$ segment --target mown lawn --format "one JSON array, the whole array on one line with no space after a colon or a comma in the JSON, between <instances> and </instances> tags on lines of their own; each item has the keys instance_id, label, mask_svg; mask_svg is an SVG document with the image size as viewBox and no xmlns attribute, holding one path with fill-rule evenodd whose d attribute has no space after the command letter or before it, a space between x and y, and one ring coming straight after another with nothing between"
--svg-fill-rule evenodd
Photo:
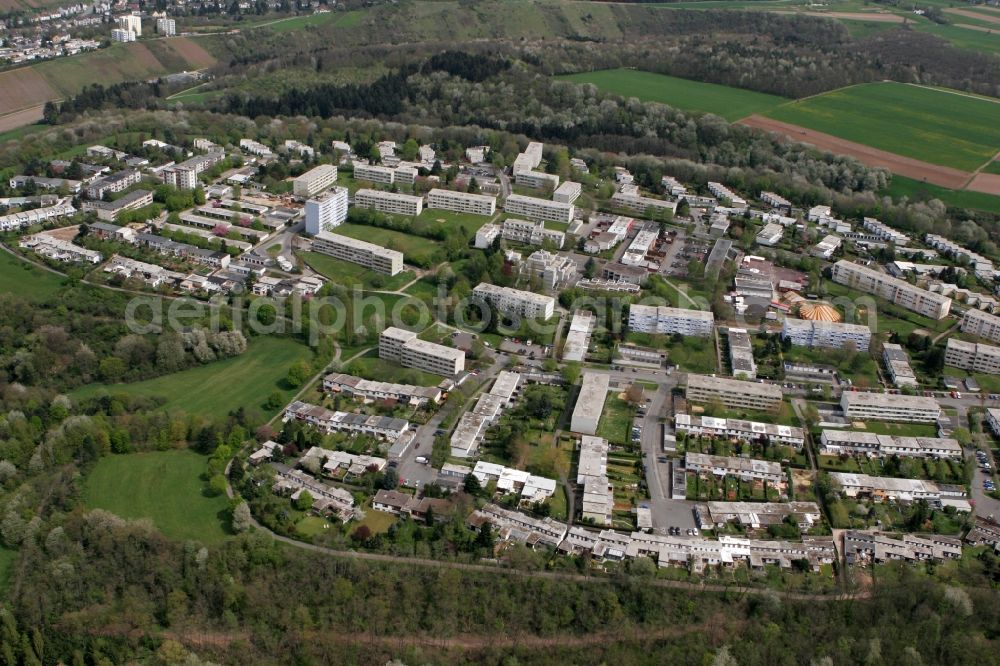
<instances>
[{"instance_id":1,"label":"mown lawn","mask_svg":"<svg viewBox=\"0 0 1000 666\"><path fill-rule=\"evenodd\" d=\"M416 277L412 271L403 271L394 276L390 276L373 271L357 264L345 261L317 252L302 252L301 256L311 268L333 282L347 287L360 286L365 289L394 291L406 285Z\"/></svg>"},{"instance_id":2,"label":"mown lawn","mask_svg":"<svg viewBox=\"0 0 1000 666\"><path fill-rule=\"evenodd\" d=\"M377 352L372 352L350 362L344 371L367 379L377 380L387 382L425 386L436 386L445 378L413 368L408 368L378 357Z\"/></svg>"},{"instance_id":3,"label":"mown lawn","mask_svg":"<svg viewBox=\"0 0 1000 666\"><path fill-rule=\"evenodd\" d=\"M287 338L263 337L254 339L242 355L149 380L128 384L93 384L74 391L72 397L79 399L106 392L113 393L119 392L143 396L160 396L166 398L165 409L176 410L207 417L223 417L228 413L241 407L260 409L274 391L280 392L285 400L290 399L296 390L287 387L284 381L289 367L298 360L309 360L311 353L306 346Z\"/></svg>"},{"instance_id":4,"label":"mown lawn","mask_svg":"<svg viewBox=\"0 0 1000 666\"><path fill-rule=\"evenodd\" d=\"M189 450L170 451L106 456L100 460L86 478L83 490L84 502L88 508L106 510L127 519L148 519L167 537L178 540L195 540L208 544L218 544L227 538L228 504L226 496L207 496L205 477L207 469L206 458Z\"/></svg>"},{"instance_id":5,"label":"mown lawn","mask_svg":"<svg viewBox=\"0 0 1000 666\"><path fill-rule=\"evenodd\" d=\"M424 266L430 266L438 249L438 244L433 240L392 230L364 225L346 223L337 227L335 233L357 239L362 240L402 252L406 262Z\"/></svg>"},{"instance_id":6,"label":"mown lawn","mask_svg":"<svg viewBox=\"0 0 1000 666\"><path fill-rule=\"evenodd\" d=\"M607 397L598 427L597 435L606 439L611 443L625 445L629 444L633 417L632 407L615 393L610 393Z\"/></svg>"},{"instance_id":7,"label":"mown lawn","mask_svg":"<svg viewBox=\"0 0 1000 666\"><path fill-rule=\"evenodd\" d=\"M1000 150L1000 101L957 93L952 91L891 82L882 82L852 86L774 108L765 113L768 117L809 128L886 151L932 163L972 171L989 160Z\"/></svg>"},{"instance_id":8,"label":"mown lawn","mask_svg":"<svg viewBox=\"0 0 1000 666\"><path fill-rule=\"evenodd\" d=\"M490 221L491 216L477 215L438 209L425 209L415 220L422 222L429 228L442 228L450 235L458 233L464 229L465 237L472 238L483 225Z\"/></svg>"},{"instance_id":9,"label":"mown lawn","mask_svg":"<svg viewBox=\"0 0 1000 666\"><path fill-rule=\"evenodd\" d=\"M61 286L64 278L39 268L13 256L7 252L0 250L0 291L6 292L33 299L41 300L52 296Z\"/></svg>"},{"instance_id":10,"label":"mown lawn","mask_svg":"<svg viewBox=\"0 0 1000 666\"><path fill-rule=\"evenodd\" d=\"M612 69L563 76L559 79L579 83L590 83L607 92L625 97L635 97L643 100L663 103L675 108L692 111L713 113L731 121L755 114L759 114L789 101L782 97L710 83L696 81L632 69Z\"/></svg>"}]
</instances>

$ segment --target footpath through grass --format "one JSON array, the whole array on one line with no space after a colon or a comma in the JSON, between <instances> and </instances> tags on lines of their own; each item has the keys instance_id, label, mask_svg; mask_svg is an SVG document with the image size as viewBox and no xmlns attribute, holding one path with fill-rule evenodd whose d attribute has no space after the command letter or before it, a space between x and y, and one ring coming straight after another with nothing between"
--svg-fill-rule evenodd
<instances>
[{"instance_id":1,"label":"footpath through grass","mask_svg":"<svg viewBox=\"0 0 1000 666\"><path fill-rule=\"evenodd\" d=\"M196 540L206 544L217 544L227 538L228 504L225 496L208 496L206 483L203 477L207 471L207 458L188 450L169 451L106 456L97 463L85 480L83 492L84 502L88 508L106 510L126 519L148 519L167 537L178 540Z\"/></svg>"},{"instance_id":2,"label":"footpath through grass","mask_svg":"<svg viewBox=\"0 0 1000 666\"><path fill-rule=\"evenodd\" d=\"M644 100L662 103L683 110L713 113L731 121L772 109L788 101L783 97L715 84L696 81L632 69L611 69L563 76L559 79L579 83L590 83L607 92L625 97L634 97Z\"/></svg>"},{"instance_id":3,"label":"footpath through grass","mask_svg":"<svg viewBox=\"0 0 1000 666\"><path fill-rule=\"evenodd\" d=\"M284 400L289 400L296 390L287 387L284 380L291 364L299 360L309 360L311 353L306 346L287 338L263 337L252 340L246 352L239 356L149 380L128 384L93 384L74 391L72 397L79 399L104 392L166 398L165 409L178 410L205 417L223 417L228 413L241 407L263 410L263 404L274 391L281 393Z\"/></svg>"},{"instance_id":4,"label":"footpath through grass","mask_svg":"<svg viewBox=\"0 0 1000 666\"><path fill-rule=\"evenodd\" d=\"M787 104L767 111L766 116L907 157L971 172L989 160L1000 150L1000 101L951 91L892 82L882 82L852 86Z\"/></svg>"}]
</instances>

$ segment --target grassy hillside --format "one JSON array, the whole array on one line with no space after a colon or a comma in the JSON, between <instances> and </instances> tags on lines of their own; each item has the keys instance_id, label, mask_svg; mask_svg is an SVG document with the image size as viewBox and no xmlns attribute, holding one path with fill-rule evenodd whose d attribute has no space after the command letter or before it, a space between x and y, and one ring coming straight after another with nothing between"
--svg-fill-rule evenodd
<instances>
[{"instance_id":1,"label":"grassy hillside","mask_svg":"<svg viewBox=\"0 0 1000 666\"><path fill-rule=\"evenodd\" d=\"M763 113L768 117L805 127L901 155L940 165L971 171L989 161L1000 149L1000 101L950 91L889 82L853 86L784 105Z\"/></svg>"},{"instance_id":2,"label":"grassy hillside","mask_svg":"<svg viewBox=\"0 0 1000 666\"><path fill-rule=\"evenodd\" d=\"M75 94L85 86L94 83L108 85L129 80L141 80L176 72L199 69L215 64L215 59L201 44L184 37L177 37L124 44L114 44L108 48L69 57L60 58L0 73L0 115Z\"/></svg>"},{"instance_id":3,"label":"grassy hillside","mask_svg":"<svg viewBox=\"0 0 1000 666\"><path fill-rule=\"evenodd\" d=\"M308 360L311 351L303 345L285 338L261 337L253 340L246 352L239 356L145 381L127 384L99 384L89 385L73 392L75 398L87 397L106 391L113 393L119 391L132 395L159 396L168 399L164 407L210 417L220 417L240 407L259 409L272 393L278 390L286 400L295 392L285 386L284 379L291 364L299 360Z\"/></svg>"},{"instance_id":4,"label":"grassy hillside","mask_svg":"<svg viewBox=\"0 0 1000 666\"><path fill-rule=\"evenodd\" d=\"M13 256L5 251L0 251L0 292L14 293L20 296L35 299L44 299L54 294L60 287L63 281L62 277L32 265Z\"/></svg>"},{"instance_id":5,"label":"grassy hillside","mask_svg":"<svg viewBox=\"0 0 1000 666\"><path fill-rule=\"evenodd\" d=\"M83 495L86 506L92 509L103 509L127 519L148 519L168 537L179 540L195 540L208 544L216 544L227 538L226 526L228 506L225 496L207 496L206 491L206 458L188 450L170 451L108 456L102 457L86 479Z\"/></svg>"},{"instance_id":6,"label":"grassy hillside","mask_svg":"<svg viewBox=\"0 0 1000 666\"><path fill-rule=\"evenodd\" d=\"M625 97L635 97L647 101L660 102L682 110L713 113L732 121L757 113L762 113L789 101L782 97L709 83L695 81L659 74L629 69L612 69L564 76L559 79L579 83L590 83L604 91Z\"/></svg>"}]
</instances>

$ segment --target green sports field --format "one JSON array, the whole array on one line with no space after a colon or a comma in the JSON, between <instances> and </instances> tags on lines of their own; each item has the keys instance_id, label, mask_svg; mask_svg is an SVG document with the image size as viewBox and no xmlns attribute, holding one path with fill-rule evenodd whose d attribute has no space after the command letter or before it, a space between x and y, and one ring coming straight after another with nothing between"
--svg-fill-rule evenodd
<instances>
[{"instance_id":1,"label":"green sports field","mask_svg":"<svg viewBox=\"0 0 1000 666\"><path fill-rule=\"evenodd\" d=\"M558 78L572 82L593 84L603 91L626 97L634 97L648 101L659 102L683 110L712 113L732 121L754 114L762 113L789 101L782 97L714 84L695 81L643 71L628 69L613 69L562 76Z\"/></svg>"},{"instance_id":2,"label":"green sports field","mask_svg":"<svg viewBox=\"0 0 1000 666\"><path fill-rule=\"evenodd\" d=\"M787 104L767 111L765 116L922 161L967 171L974 170L988 161L1000 150L1000 101L950 91L889 82L853 86Z\"/></svg>"},{"instance_id":3,"label":"green sports field","mask_svg":"<svg viewBox=\"0 0 1000 666\"><path fill-rule=\"evenodd\" d=\"M309 360L311 353L307 347L290 339L275 337L261 337L253 340L247 350L242 355L149 380L128 384L92 384L73 392L74 398L84 398L104 392L124 392L130 395L166 397L165 408L202 416L222 418L231 411L239 408L260 409L274 391L280 392L287 401L295 392L285 387L284 379L291 364L299 360Z\"/></svg>"},{"instance_id":4,"label":"green sports field","mask_svg":"<svg viewBox=\"0 0 1000 666\"><path fill-rule=\"evenodd\" d=\"M167 537L179 540L196 540L206 544L216 544L227 538L226 526L227 500L224 496L207 496L204 476L207 471L207 462L203 456L187 450L170 451L107 456L101 459L86 478L83 495L86 506L91 509L102 509L127 519L148 519Z\"/></svg>"}]
</instances>

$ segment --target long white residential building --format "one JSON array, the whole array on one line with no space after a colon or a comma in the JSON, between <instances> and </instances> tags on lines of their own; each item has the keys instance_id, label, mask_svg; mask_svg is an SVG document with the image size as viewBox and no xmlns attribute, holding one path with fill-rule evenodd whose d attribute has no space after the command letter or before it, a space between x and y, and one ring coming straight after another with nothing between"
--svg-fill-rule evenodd
<instances>
[{"instance_id":1,"label":"long white residential building","mask_svg":"<svg viewBox=\"0 0 1000 666\"><path fill-rule=\"evenodd\" d=\"M663 306L656 306L633 304L629 306L628 326L631 331L645 333L670 335L675 333L687 336L707 337L712 334L714 323L714 316L711 311L693 310Z\"/></svg>"},{"instance_id":2,"label":"long white residential building","mask_svg":"<svg viewBox=\"0 0 1000 666\"><path fill-rule=\"evenodd\" d=\"M582 184L571 181L564 181L553 193L553 200L561 203L574 204L582 193Z\"/></svg>"},{"instance_id":3,"label":"long white residential building","mask_svg":"<svg viewBox=\"0 0 1000 666\"><path fill-rule=\"evenodd\" d=\"M854 530L846 530L844 534L844 547L846 562L853 566L864 566L868 564L892 561L904 561L908 562L929 561L941 562L952 559L959 559L962 555L962 544L959 538L936 535L924 535L904 534L901 538L886 533Z\"/></svg>"},{"instance_id":4,"label":"long white residential building","mask_svg":"<svg viewBox=\"0 0 1000 666\"><path fill-rule=\"evenodd\" d=\"M225 159L225 153L221 150L213 150L205 154L192 157L182 162L160 170L159 175L164 183L180 189L196 189L199 185L199 175Z\"/></svg>"},{"instance_id":5,"label":"long white residential building","mask_svg":"<svg viewBox=\"0 0 1000 666\"><path fill-rule=\"evenodd\" d=\"M475 194L435 188L430 191L427 196L427 209L441 209L464 213L488 216L494 215L496 211L496 196Z\"/></svg>"},{"instance_id":6,"label":"long white residential building","mask_svg":"<svg viewBox=\"0 0 1000 666\"><path fill-rule=\"evenodd\" d=\"M571 431L595 436L607 396L611 378L607 374L591 372L584 372L581 387L572 415L570 427Z\"/></svg>"},{"instance_id":7,"label":"long white residential building","mask_svg":"<svg viewBox=\"0 0 1000 666\"><path fill-rule=\"evenodd\" d=\"M293 192L296 196L305 197L313 197L334 185L338 178L337 166L324 164L319 165L297 177L293 181Z\"/></svg>"},{"instance_id":8,"label":"long white residential building","mask_svg":"<svg viewBox=\"0 0 1000 666\"><path fill-rule=\"evenodd\" d=\"M485 301L490 304L503 314L522 317L530 319L550 319L554 313L555 301L553 297L522 290L485 283L481 283L473 289L473 295Z\"/></svg>"},{"instance_id":9,"label":"long white residential building","mask_svg":"<svg viewBox=\"0 0 1000 666\"><path fill-rule=\"evenodd\" d=\"M71 204L69 199L65 199L56 205L0 216L0 231L11 231L21 229L35 224L39 224L51 219L75 214L76 210Z\"/></svg>"},{"instance_id":10,"label":"long white residential building","mask_svg":"<svg viewBox=\"0 0 1000 666\"><path fill-rule=\"evenodd\" d=\"M786 317L782 331L782 337L791 341L793 345L809 347L816 347L842 349L849 343L853 343L857 351L864 352L868 350L871 337L871 330L864 325L822 321L794 319Z\"/></svg>"},{"instance_id":11,"label":"long white residential building","mask_svg":"<svg viewBox=\"0 0 1000 666\"><path fill-rule=\"evenodd\" d=\"M903 246L909 244L911 240L909 236L888 226L882 222L875 218L865 217L862 223L863 228L879 239L898 245Z\"/></svg>"},{"instance_id":12,"label":"long white residential building","mask_svg":"<svg viewBox=\"0 0 1000 666\"><path fill-rule=\"evenodd\" d=\"M823 429L820 440L822 454L837 455L843 453L876 456L927 457L960 459L963 455L962 447L957 440L949 438L936 438L881 435L864 431L848 431L836 429Z\"/></svg>"},{"instance_id":13,"label":"long white residential building","mask_svg":"<svg viewBox=\"0 0 1000 666\"><path fill-rule=\"evenodd\" d=\"M392 276L403 270L403 256L401 252L363 241L321 230L316 235L312 243L312 250L346 261L364 266L372 270Z\"/></svg>"},{"instance_id":14,"label":"long white residential building","mask_svg":"<svg viewBox=\"0 0 1000 666\"><path fill-rule=\"evenodd\" d=\"M509 241L534 245L541 245L547 242L561 249L565 243L565 233L557 230L546 229L543 221L530 221L511 218L502 222L501 233L503 238Z\"/></svg>"},{"instance_id":15,"label":"long white residential building","mask_svg":"<svg viewBox=\"0 0 1000 666\"><path fill-rule=\"evenodd\" d=\"M587 355L591 334L594 327L595 317L590 311L580 310L575 313L570 324L563 347L562 358L564 362L583 362Z\"/></svg>"},{"instance_id":16,"label":"long white residential building","mask_svg":"<svg viewBox=\"0 0 1000 666\"><path fill-rule=\"evenodd\" d=\"M509 214L523 216L533 220L558 222L568 224L573 220L575 208L573 204L515 194L511 194L505 201L504 210Z\"/></svg>"},{"instance_id":17,"label":"long white residential building","mask_svg":"<svg viewBox=\"0 0 1000 666\"><path fill-rule=\"evenodd\" d=\"M440 402L442 395L441 389L437 387L427 387L371 380L341 373L333 373L324 377L323 382L323 391L348 395L367 401L372 400L392 400L416 406L430 402L435 404Z\"/></svg>"},{"instance_id":18,"label":"long white residential building","mask_svg":"<svg viewBox=\"0 0 1000 666\"><path fill-rule=\"evenodd\" d=\"M348 209L348 189L343 187L333 187L330 191L318 197L307 200L304 207L305 215L305 232L314 236L321 231L329 231L343 223L347 219Z\"/></svg>"},{"instance_id":19,"label":"long white residential building","mask_svg":"<svg viewBox=\"0 0 1000 666\"><path fill-rule=\"evenodd\" d=\"M850 498L861 496L868 496L878 501L884 500L897 501L912 501L920 499L935 500L940 499L943 494L942 489L936 482L924 480L887 477L878 477L862 474L829 472L831 479L837 484L844 495Z\"/></svg>"},{"instance_id":20,"label":"long white residential building","mask_svg":"<svg viewBox=\"0 0 1000 666\"><path fill-rule=\"evenodd\" d=\"M1000 343L1000 317L985 312L970 308L965 313L961 322L961 331L967 333Z\"/></svg>"},{"instance_id":21,"label":"long white residential building","mask_svg":"<svg viewBox=\"0 0 1000 666\"><path fill-rule=\"evenodd\" d=\"M916 376L911 367L909 357L900 345L892 343L883 343L883 361L892 381L895 386L900 387L906 386L917 387L918 383Z\"/></svg>"},{"instance_id":22,"label":"long white residential building","mask_svg":"<svg viewBox=\"0 0 1000 666\"><path fill-rule=\"evenodd\" d=\"M395 169L383 166L356 163L354 166L353 176L356 180L360 180L389 185L393 184L395 180Z\"/></svg>"},{"instance_id":23,"label":"long white residential building","mask_svg":"<svg viewBox=\"0 0 1000 666\"><path fill-rule=\"evenodd\" d=\"M927 234L925 238L926 244L956 258L966 258L970 261L977 276L989 279L995 277L996 271L992 261L977 253L963 247L951 240L935 234Z\"/></svg>"},{"instance_id":24,"label":"long white residential building","mask_svg":"<svg viewBox=\"0 0 1000 666\"><path fill-rule=\"evenodd\" d=\"M515 172L515 183L523 186L538 189L542 189L548 187L557 188L560 183L560 179L558 175L532 170L524 169L520 169Z\"/></svg>"},{"instance_id":25,"label":"long white residential building","mask_svg":"<svg viewBox=\"0 0 1000 666\"><path fill-rule=\"evenodd\" d=\"M604 438L584 434L581 440L576 484L583 489L581 513L583 519L592 521L596 524L604 526L611 524L614 505L613 488L607 477L607 461L610 443Z\"/></svg>"},{"instance_id":26,"label":"long white residential building","mask_svg":"<svg viewBox=\"0 0 1000 666\"><path fill-rule=\"evenodd\" d=\"M406 367L412 367L423 371L450 377L464 370L465 364L465 353L458 349L422 340L414 332L395 327L387 327L381 334L379 340L379 357L396 362Z\"/></svg>"},{"instance_id":27,"label":"long white residential building","mask_svg":"<svg viewBox=\"0 0 1000 666\"><path fill-rule=\"evenodd\" d=\"M410 423L403 419L333 411L301 401L295 401L285 409L285 420L295 420L305 422L325 434L336 432L347 432L355 434L364 434L390 440L394 440L410 429Z\"/></svg>"},{"instance_id":28,"label":"long white residential building","mask_svg":"<svg viewBox=\"0 0 1000 666\"><path fill-rule=\"evenodd\" d=\"M359 207L372 209L391 214L406 216L417 216L423 211L423 198L416 196L369 189L358 189L354 196L354 204Z\"/></svg>"},{"instance_id":29,"label":"long white residential building","mask_svg":"<svg viewBox=\"0 0 1000 666\"><path fill-rule=\"evenodd\" d=\"M692 374L688 374L686 396L689 401L708 403L718 400L726 407L732 409L750 409L764 411L775 410L779 408L782 402L782 393L779 385L742 381L733 379Z\"/></svg>"},{"instance_id":30,"label":"long white residential building","mask_svg":"<svg viewBox=\"0 0 1000 666\"><path fill-rule=\"evenodd\" d=\"M882 421L936 423L941 413L940 406L934 398L921 396L910 396L898 394L845 391L842 393L841 406L846 416L851 419L867 419Z\"/></svg>"},{"instance_id":31,"label":"long white residential building","mask_svg":"<svg viewBox=\"0 0 1000 666\"><path fill-rule=\"evenodd\" d=\"M650 209L667 211L671 214L676 214L677 202L644 196L638 193L638 191L623 190L617 192L613 195L611 200L613 204L621 208L625 208L636 211L641 214Z\"/></svg>"},{"instance_id":32,"label":"long white residential building","mask_svg":"<svg viewBox=\"0 0 1000 666\"><path fill-rule=\"evenodd\" d=\"M933 319L942 319L949 313L952 299L925 290L887 274L842 259L833 265L832 276L834 281L887 300L897 305Z\"/></svg>"},{"instance_id":33,"label":"long white residential building","mask_svg":"<svg viewBox=\"0 0 1000 666\"><path fill-rule=\"evenodd\" d=\"M474 456L486 431L499 417L502 411L514 403L521 380L521 374L508 371L500 371L489 393L481 395L473 409L463 414L452 435L450 442L451 456L466 458Z\"/></svg>"},{"instance_id":34,"label":"long white residential building","mask_svg":"<svg viewBox=\"0 0 1000 666\"><path fill-rule=\"evenodd\" d=\"M785 445L800 449L804 443L804 430L798 427L735 419L719 418L678 413L675 417L675 427L678 432L729 439L737 439L747 442L753 442L764 439L773 444Z\"/></svg>"},{"instance_id":35,"label":"long white residential building","mask_svg":"<svg viewBox=\"0 0 1000 666\"><path fill-rule=\"evenodd\" d=\"M745 208L747 205L747 201L722 184L717 182L708 182L707 187L712 194L720 199L725 199L729 200L731 207L738 208Z\"/></svg>"},{"instance_id":36,"label":"long white residential building","mask_svg":"<svg viewBox=\"0 0 1000 666\"><path fill-rule=\"evenodd\" d=\"M687 452L685 456L685 470L691 473L706 474L712 474L716 476L734 476L744 480L758 480L780 485L787 482L780 463L741 457L735 457L717 456L699 453Z\"/></svg>"},{"instance_id":37,"label":"long white residential building","mask_svg":"<svg viewBox=\"0 0 1000 666\"><path fill-rule=\"evenodd\" d=\"M977 373L1000 375L1000 347L977 343L971 343L948 337L945 355L945 365L962 369Z\"/></svg>"}]
</instances>

